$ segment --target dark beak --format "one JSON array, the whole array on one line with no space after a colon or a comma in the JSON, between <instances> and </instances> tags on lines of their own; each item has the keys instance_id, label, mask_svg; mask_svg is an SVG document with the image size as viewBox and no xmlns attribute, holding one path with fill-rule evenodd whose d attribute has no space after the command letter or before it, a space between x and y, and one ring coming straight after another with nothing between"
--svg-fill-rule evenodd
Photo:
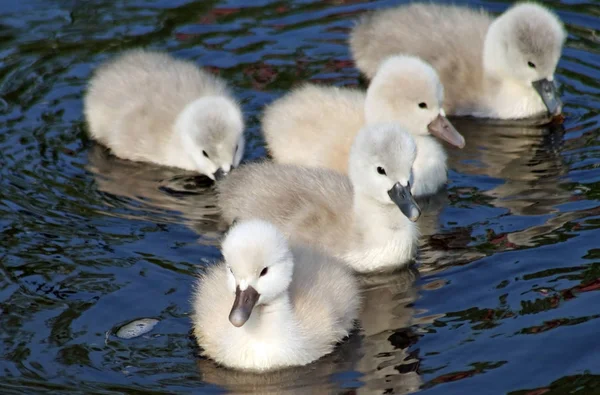
<instances>
[{"instance_id":1,"label":"dark beak","mask_svg":"<svg viewBox=\"0 0 600 395\"><path fill-rule=\"evenodd\" d=\"M532 82L532 85L542 99L548 111L552 116L556 116L561 114L563 104L559 97L558 91L556 86L554 82L547 79L543 79L536 81Z\"/></svg>"},{"instance_id":2,"label":"dark beak","mask_svg":"<svg viewBox=\"0 0 600 395\"><path fill-rule=\"evenodd\" d=\"M445 116L439 114L428 126L428 131L433 135L459 148L463 148L465 145L465 140L463 136L459 133Z\"/></svg>"},{"instance_id":3,"label":"dark beak","mask_svg":"<svg viewBox=\"0 0 600 395\"><path fill-rule=\"evenodd\" d=\"M249 286L242 292L238 286L236 289L236 297L229 316L229 320L234 326L239 327L243 326L249 318L255 305L259 298L260 294L251 286Z\"/></svg>"},{"instance_id":4,"label":"dark beak","mask_svg":"<svg viewBox=\"0 0 600 395\"><path fill-rule=\"evenodd\" d=\"M223 178L227 173L221 168L220 168L214 173L214 177L217 181Z\"/></svg>"},{"instance_id":5,"label":"dark beak","mask_svg":"<svg viewBox=\"0 0 600 395\"><path fill-rule=\"evenodd\" d=\"M398 182L387 192L393 202L398 206L401 211L407 218L413 222L417 221L421 214L421 210L420 208L414 199L410 190L410 183L405 187Z\"/></svg>"}]
</instances>

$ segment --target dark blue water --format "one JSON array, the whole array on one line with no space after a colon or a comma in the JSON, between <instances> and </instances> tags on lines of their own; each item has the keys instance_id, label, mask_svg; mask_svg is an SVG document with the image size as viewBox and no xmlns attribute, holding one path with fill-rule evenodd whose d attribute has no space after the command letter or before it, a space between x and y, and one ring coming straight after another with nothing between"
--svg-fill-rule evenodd
<instances>
[{"instance_id":1,"label":"dark blue water","mask_svg":"<svg viewBox=\"0 0 600 395\"><path fill-rule=\"evenodd\" d=\"M387 276L364 278L366 304L362 329L335 353L311 366L257 377L227 371L197 357L189 320L191 288L196 271L219 257L218 243L221 232L212 189L183 172L116 160L86 138L81 99L90 71L100 62L126 48L149 46L200 62L231 81L247 112L249 144L246 161L265 154L257 120L261 107L307 79L339 85L358 85L358 75L349 58L345 40L353 19L365 10L398 3L394 1L329 1L51 0L2 0L0 10L0 393L207 393L256 391L260 393L406 393L418 391L429 394L600 394L600 344L598 340L600 273L600 115L600 6L594 1L547 1L568 24L569 38L558 72L568 117L563 125L550 128L493 126L469 121L455 122L468 141L465 150L449 150L451 171L448 191L427 203L418 269ZM147 316L161 321L148 335L124 341L113 334L123 323ZM510 2L472 2L500 13Z\"/></svg>"}]
</instances>

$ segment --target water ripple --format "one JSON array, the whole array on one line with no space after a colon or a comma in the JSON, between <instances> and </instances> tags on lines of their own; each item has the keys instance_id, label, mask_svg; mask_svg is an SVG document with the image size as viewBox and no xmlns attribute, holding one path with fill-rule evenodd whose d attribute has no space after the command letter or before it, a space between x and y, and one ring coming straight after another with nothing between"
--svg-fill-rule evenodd
<instances>
[{"instance_id":1,"label":"water ripple","mask_svg":"<svg viewBox=\"0 0 600 395\"><path fill-rule=\"evenodd\" d=\"M0 2L0 215L0 323L2 393L42 392L85 393L255 391L261 393L333 392L338 393L480 393L482 388L512 394L592 392L598 388L598 358L592 346L599 315L594 303L599 289L600 167L599 129L600 11L594 1L547 1L567 23L569 39L557 72L568 114L564 124L547 127L490 125L470 120L455 121L468 143L464 150L449 149L450 181L447 192L423 202L422 237L418 268L387 276L362 278L366 305L361 314L362 328L333 354L307 367L259 376L227 371L200 357L190 333L189 298L195 274L220 256L217 246L225 228L218 216L213 186L194 174L116 159L87 139L80 101L94 66L124 49L141 46L163 49L196 61L230 81L243 104L249 124L247 161L266 155L257 121L263 106L304 81L349 86L360 85L345 42L353 20L365 11L398 3L390 0L376 1L240 1L144 0L124 1L26 0L19 2ZM120 325L147 316L161 321L150 333L126 341L113 335ZM499 13L510 4L505 1L472 1Z\"/></svg>"}]
</instances>

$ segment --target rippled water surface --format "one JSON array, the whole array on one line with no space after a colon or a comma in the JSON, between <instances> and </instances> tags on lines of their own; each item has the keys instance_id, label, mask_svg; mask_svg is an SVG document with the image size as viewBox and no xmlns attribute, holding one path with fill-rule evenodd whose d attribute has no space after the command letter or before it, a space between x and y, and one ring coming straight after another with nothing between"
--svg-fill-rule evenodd
<instances>
[{"instance_id":1,"label":"rippled water surface","mask_svg":"<svg viewBox=\"0 0 600 395\"><path fill-rule=\"evenodd\" d=\"M81 99L91 69L122 49L148 45L202 63L232 82L249 118L247 161L265 155L256 118L263 106L304 80L351 86L358 84L358 74L351 64L345 42L352 20L366 10L398 3L394 1L330 1L51 0L4 0L0 2L0 282L1 393L55 393L192 392L205 393L257 391L264 393L332 393L523 394L600 393L600 343L598 339L600 272L600 145L598 132L600 101L600 6L594 1L547 1L567 23L570 37L558 70L567 117L564 125L542 128L496 126L462 119L455 124L468 140L465 150L450 149L450 182L447 192L426 203L420 256L415 269L392 275L363 278L366 303L362 329L331 355L310 366L262 376L245 375L222 369L199 357L190 333L190 292L196 272L220 257L217 247L221 232L212 189L188 173L116 160L86 138ZM121 325L142 317L161 320L147 335L125 341L114 334ZM500 13L510 2L473 2Z\"/></svg>"}]
</instances>

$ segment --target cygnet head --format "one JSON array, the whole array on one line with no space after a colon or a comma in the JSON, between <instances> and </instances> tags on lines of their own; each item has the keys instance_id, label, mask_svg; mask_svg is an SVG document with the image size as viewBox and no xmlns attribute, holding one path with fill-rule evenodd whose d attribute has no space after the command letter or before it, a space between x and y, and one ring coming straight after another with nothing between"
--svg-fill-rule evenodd
<instances>
[{"instance_id":1,"label":"cygnet head","mask_svg":"<svg viewBox=\"0 0 600 395\"><path fill-rule=\"evenodd\" d=\"M359 131L352 146L349 159L349 176L352 182L355 194L369 198L382 205L388 205L395 204L407 218L414 222L419 218L421 211L411 194L412 168L416 155L416 145L414 139L403 127L396 123L378 123L376 124L368 124Z\"/></svg>"},{"instance_id":2,"label":"cygnet head","mask_svg":"<svg viewBox=\"0 0 600 395\"><path fill-rule=\"evenodd\" d=\"M282 233L272 224L261 220L249 220L237 223L230 229L222 244L222 253L228 269L228 285L231 292L235 294L235 300L229 316L230 322L237 327L243 326L250 317L253 309L257 306L269 304L285 293L291 283L293 271L293 258L286 239Z\"/></svg>"},{"instance_id":3,"label":"cygnet head","mask_svg":"<svg viewBox=\"0 0 600 395\"><path fill-rule=\"evenodd\" d=\"M365 118L367 123L384 122L398 122L412 134L417 136L431 134L446 141L451 144L460 148L464 147L465 141L463 137L448 120L443 109L444 89L437 73L429 64L417 57L402 55L397 55L388 58L382 62L368 89L365 104Z\"/></svg>"},{"instance_id":4,"label":"cygnet head","mask_svg":"<svg viewBox=\"0 0 600 395\"><path fill-rule=\"evenodd\" d=\"M191 157L199 172L206 175L214 180L226 175L231 169L239 164L243 154L245 142L243 134L244 126L243 118L239 107L229 98L215 96L213 97L202 97L188 104L179 115L175 123L176 132L182 140L185 153Z\"/></svg>"},{"instance_id":5,"label":"cygnet head","mask_svg":"<svg viewBox=\"0 0 600 395\"><path fill-rule=\"evenodd\" d=\"M484 52L484 66L487 72L503 79L507 79L537 92L550 114L557 115L562 111L562 103L559 97L554 81L554 75L566 37L566 33L562 24L556 16L541 5L530 3L521 3L510 8L500 16L491 24L485 39Z\"/></svg>"}]
</instances>

